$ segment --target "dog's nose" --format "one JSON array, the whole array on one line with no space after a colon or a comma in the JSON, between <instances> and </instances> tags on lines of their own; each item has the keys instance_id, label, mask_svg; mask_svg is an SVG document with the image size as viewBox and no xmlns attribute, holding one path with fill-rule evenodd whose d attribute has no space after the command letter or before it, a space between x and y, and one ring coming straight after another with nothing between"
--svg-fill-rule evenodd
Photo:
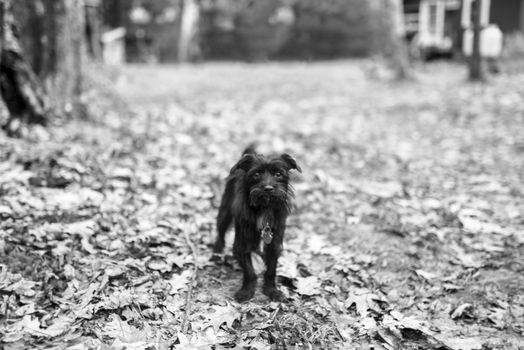
<instances>
[{"instance_id":1,"label":"dog's nose","mask_svg":"<svg viewBox=\"0 0 524 350\"><path fill-rule=\"evenodd\" d=\"M266 185L264 188L265 191L268 192L272 192L274 189L274 187L270 185Z\"/></svg>"}]
</instances>

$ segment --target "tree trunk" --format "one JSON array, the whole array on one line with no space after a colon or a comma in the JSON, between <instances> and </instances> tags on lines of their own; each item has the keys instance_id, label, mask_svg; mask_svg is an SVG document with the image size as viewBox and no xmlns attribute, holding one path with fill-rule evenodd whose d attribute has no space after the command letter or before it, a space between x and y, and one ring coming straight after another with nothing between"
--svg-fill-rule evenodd
<instances>
[{"instance_id":1,"label":"tree trunk","mask_svg":"<svg viewBox=\"0 0 524 350\"><path fill-rule=\"evenodd\" d=\"M79 111L83 80L83 66L87 58L85 35L85 23L84 0L45 0L44 21L48 21L47 26L47 31L42 37L52 39L47 48L49 59L43 78L46 86L51 95L52 103L59 112L74 113Z\"/></svg>"},{"instance_id":2,"label":"tree trunk","mask_svg":"<svg viewBox=\"0 0 524 350\"><path fill-rule=\"evenodd\" d=\"M4 40L4 25L5 11L5 3L4 1L0 1L0 68L1 66L1 53L3 52Z\"/></svg>"},{"instance_id":3,"label":"tree trunk","mask_svg":"<svg viewBox=\"0 0 524 350\"><path fill-rule=\"evenodd\" d=\"M407 45L405 41L405 32L403 8L402 0L372 0L368 2L370 15L369 20L370 20L373 33L374 53L385 58L394 72L395 78L399 80L407 79L412 77Z\"/></svg>"},{"instance_id":4,"label":"tree trunk","mask_svg":"<svg viewBox=\"0 0 524 350\"><path fill-rule=\"evenodd\" d=\"M473 39L472 55L469 62L469 79L472 81L480 81L484 80L484 73L482 65L482 59L480 51L481 20L481 0L476 0L472 2L472 7Z\"/></svg>"},{"instance_id":5,"label":"tree trunk","mask_svg":"<svg viewBox=\"0 0 524 350\"><path fill-rule=\"evenodd\" d=\"M20 132L20 120L34 123L45 124L47 120L47 98L37 77L31 68L22 50L17 32L16 22L13 13L13 9L11 0L0 0L0 5L1 11L0 21L2 25L1 33L0 70L0 88L1 98L4 103L9 115L7 122L1 127L10 135L15 135Z\"/></svg>"},{"instance_id":6,"label":"tree trunk","mask_svg":"<svg viewBox=\"0 0 524 350\"><path fill-rule=\"evenodd\" d=\"M27 51L32 57L32 62L36 62L37 72L47 91L55 113L60 114L66 113L73 114L83 111L80 101L83 85L83 68L87 58L85 5L84 0L17 0L19 7L27 6L35 8L24 21L28 24L42 29L38 32L33 31L23 33L31 38L25 38L33 45L27 46Z\"/></svg>"},{"instance_id":7,"label":"tree trunk","mask_svg":"<svg viewBox=\"0 0 524 350\"><path fill-rule=\"evenodd\" d=\"M0 70L1 68L1 53L3 48L4 36L4 19L5 5L3 1L0 1ZM7 107L6 107L4 102L0 94L0 125L2 125L4 120L7 120L9 115L8 112ZM0 75L1 77L1 72Z\"/></svg>"},{"instance_id":8,"label":"tree trunk","mask_svg":"<svg viewBox=\"0 0 524 350\"><path fill-rule=\"evenodd\" d=\"M85 13L87 38L90 57L96 61L102 61L101 31L100 8L100 0L86 0Z\"/></svg>"},{"instance_id":9,"label":"tree trunk","mask_svg":"<svg viewBox=\"0 0 524 350\"><path fill-rule=\"evenodd\" d=\"M404 80L411 77L411 72L409 60L407 44L406 45L405 36L404 13L402 0L389 0L388 3L389 11L391 18L391 41L393 54L392 59L393 66L397 80Z\"/></svg>"},{"instance_id":10,"label":"tree trunk","mask_svg":"<svg viewBox=\"0 0 524 350\"><path fill-rule=\"evenodd\" d=\"M183 0L182 3L178 44L178 62L187 62L190 60L196 58L193 56L199 56L198 35L199 8L197 2L194 0Z\"/></svg>"},{"instance_id":11,"label":"tree trunk","mask_svg":"<svg viewBox=\"0 0 524 350\"><path fill-rule=\"evenodd\" d=\"M4 129L15 129L12 124L17 120L21 120L44 124L51 106L55 114L71 113L80 114L86 112L81 100L83 87L82 72L87 56L85 34L85 9L83 0L0 0L4 13L3 19L0 62L1 67L0 82L2 97L9 112L9 119ZM18 31L15 25L20 22L22 38L17 36ZM47 96L44 92L44 85Z\"/></svg>"}]
</instances>

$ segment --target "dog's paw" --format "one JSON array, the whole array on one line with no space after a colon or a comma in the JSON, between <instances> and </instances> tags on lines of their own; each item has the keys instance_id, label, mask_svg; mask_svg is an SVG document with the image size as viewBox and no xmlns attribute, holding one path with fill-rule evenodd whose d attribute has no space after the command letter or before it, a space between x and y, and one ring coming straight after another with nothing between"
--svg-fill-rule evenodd
<instances>
[{"instance_id":1,"label":"dog's paw","mask_svg":"<svg viewBox=\"0 0 524 350\"><path fill-rule=\"evenodd\" d=\"M235 294L235 299L239 302L241 303L249 300L252 299L255 293L254 287L253 289L243 289L245 288L238 290Z\"/></svg>"},{"instance_id":2,"label":"dog's paw","mask_svg":"<svg viewBox=\"0 0 524 350\"><path fill-rule=\"evenodd\" d=\"M221 254L213 253L213 254L210 259L210 261L215 263L219 263L223 262L224 258Z\"/></svg>"},{"instance_id":3,"label":"dog's paw","mask_svg":"<svg viewBox=\"0 0 524 350\"><path fill-rule=\"evenodd\" d=\"M217 240L214 244L212 248L213 253L216 254L222 254L225 246L225 244L223 241Z\"/></svg>"},{"instance_id":4,"label":"dog's paw","mask_svg":"<svg viewBox=\"0 0 524 350\"><path fill-rule=\"evenodd\" d=\"M283 301L286 299L283 293L275 287L264 287L263 289L263 293L267 296L273 301Z\"/></svg>"}]
</instances>

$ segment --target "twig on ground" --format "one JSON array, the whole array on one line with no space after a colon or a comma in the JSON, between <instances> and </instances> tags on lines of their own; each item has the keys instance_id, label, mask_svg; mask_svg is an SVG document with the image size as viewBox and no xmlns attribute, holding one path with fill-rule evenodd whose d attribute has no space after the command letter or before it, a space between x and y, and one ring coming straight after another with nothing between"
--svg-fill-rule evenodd
<instances>
[{"instance_id":1,"label":"twig on ground","mask_svg":"<svg viewBox=\"0 0 524 350\"><path fill-rule=\"evenodd\" d=\"M183 230L184 236L187 244L190 248L193 256L193 269L190 282L188 286L188 290L186 295L185 310L184 317L182 322L181 329L182 333L187 334L188 330L189 324L188 320L191 307L192 299L192 293L193 287L195 283L198 269L197 262L197 251L195 246L189 237L187 230Z\"/></svg>"},{"instance_id":2,"label":"twig on ground","mask_svg":"<svg viewBox=\"0 0 524 350\"><path fill-rule=\"evenodd\" d=\"M5 304L5 310L4 314L5 320L5 324L8 324L9 322L9 302L11 295L12 294L7 294L9 295L4 296Z\"/></svg>"},{"instance_id":3,"label":"twig on ground","mask_svg":"<svg viewBox=\"0 0 524 350\"><path fill-rule=\"evenodd\" d=\"M274 323L275 320L277 315L280 310L281 306L280 302L279 304L275 310L270 316L270 319L271 323Z\"/></svg>"}]
</instances>

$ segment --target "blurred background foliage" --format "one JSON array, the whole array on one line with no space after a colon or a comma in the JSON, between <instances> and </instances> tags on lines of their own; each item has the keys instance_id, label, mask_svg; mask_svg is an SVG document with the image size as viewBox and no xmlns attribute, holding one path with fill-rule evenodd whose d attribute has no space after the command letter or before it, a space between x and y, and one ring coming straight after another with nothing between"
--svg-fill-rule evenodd
<instances>
[{"instance_id":1,"label":"blurred background foliage","mask_svg":"<svg viewBox=\"0 0 524 350\"><path fill-rule=\"evenodd\" d=\"M211 58L239 58L262 59L273 58L318 59L367 55L371 49L369 39L371 29L368 18L367 3L357 0L331 0L323 1L307 0L294 2L274 0L259 2L244 1L240 3L230 0L210 1L208 6L203 6L202 31L202 43L204 56Z\"/></svg>"},{"instance_id":2,"label":"blurred background foliage","mask_svg":"<svg viewBox=\"0 0 524 350\"><path fill-rule=\"evenodd\" d=\"M388 42L396 41L386 33L392 26L375 24L383 20L388 24L387 14L378 14L369 3L377 4L379 0L368 1L354 0L268 0L262 1L244 0L0 0L0 26L5 34L0 37L2 96L0 103L0 124L11 135L17 134L16 120L45 123L49 117L59 115L87 115L86 107L91 85L104 86L111 83L107 69L127 63L197 62L207 60L231 60L257 62L269 60L311 60L369 56L377 46L377 37L387 37L381 44L386 49ZM402 0L388 0L398 3Z\"/></svg>"},{"instance_id":3,"label":"blurred background foliage","mask_svg":"<svg viewBox=\"0 0 524 350\"><path fill-rule=\"evenodd\" d=\"M485 71L479 66L488 66L493 73L523 70L524 44L524 0L490 1L486 0L313 0L29 0L0 0L0 26L5 34L0 37L2 97L0 104L0 122L4 129L11 129L11 120L24 119L45 122L50 111L53 115L85 115L90 86L111 85L110 70L126 63L159 63L227 60L257 62L272 60L292 60L303 61L365 57L372 58L369 62L369 77L379 77L386 70L400 80L413 77L412 61L432 59L436 56L463 59L477 71ZM480 29L474 40L462 40L470 30L474 12L486 22L480 24L495 34L484 41L494 54L474 60L463 54L463 43L480 43ZM481 4L481 11L472 11L472 3Z\"/></svg>"},{"instance_id":4,"label":"blurred background foliage","mask_svg":"<svg viewBox=\"0 0 524 350\"><path fill-rule=\"evenodd\" d=\"M203 0L198 3L200 10L198 39L193 44L200 46L192 60L209 59L230 59L253 60L278 59L318 59L365 56L370 53L372 44L369 39L373 29L370 23L369 7L366 1L354 0L326 0L322 1L310 0L271 0L263 1L241 0ZM175 43L179 35L181 14L184 4L179 0L146 0L138 2L112 0L103 2L104 22L109 27L125 26L128 30L126 38L127 59L131 61L147 61L148 54L163 62L176 60L178 47ZM135 23L128 14L133 14L133 8L141 7L149 13L151 18L143 23Z\"/></svg>"}]
</instances>

